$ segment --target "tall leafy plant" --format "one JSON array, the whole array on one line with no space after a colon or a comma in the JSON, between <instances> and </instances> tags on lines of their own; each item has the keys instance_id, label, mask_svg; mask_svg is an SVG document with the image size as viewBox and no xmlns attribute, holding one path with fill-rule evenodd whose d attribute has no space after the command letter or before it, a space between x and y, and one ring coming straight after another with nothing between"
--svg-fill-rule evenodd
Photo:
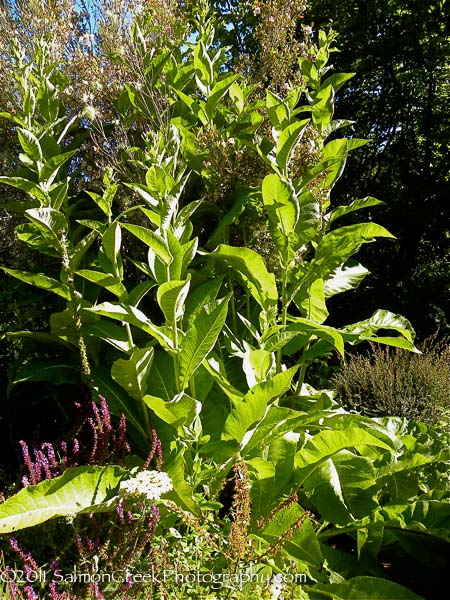
<instances>
[{"instance_id":1,"label":"tall leafy plant","mask_svg":"<svg viewBox=\"0 0 450 600\"><path fill-rule=\"evenodd\" d=\"M226 48L215 48L213 21L206 18L194 23L199 40L147 52L152 30L144 15L133 23L133 43L146 77L140 84L126 83L117 103L119 118L134 133L145 122L142 139L119 159L140 176L125 178L107 169L101 190L87 192L93 202L86 216L84 199L72 197L69 162L76 146L75 117L68 121L57 92L65 84L56 66L46 63L44 47L33 64L18 63L24 115L16 117L23 169L17 176L0 179L25 191L29 199L21 207L28 222L17 230L21 239L61 262L59 279L40 274L6 271L23 281L52 291L67 301L67 310L52 316L50 339L79 350L86 383L107 397L113 410L125 412L132 427L136 454L147 452L154 424L164 445L165 466L174 486L168 497L193 518L217 511L220 492L227 481L242 479L241 502L231 533L235 565L255 551L256 560L276 571L282 568L282 555L294 560L329 597L338 583L369 588L371 581L343 582L344 576L368 573L335 553L326 542L342 532L356 539L358 554L376 557L388 528L415 529L416 503L427 478L427 465L442 465L448 457L441 440L434 437L433 452L425 453L418 436L413 443L407 425L394 421L375 421L339 410L328 393L311 390L304 382L307 367L315 358L336 350L344 358L344 345L370 340L414 350L413 332L407 320L381 309L368 319L339 328L327 324L327 298L356 287L368 271L352 258L362 244L392 235L371 221L340 227L335 224L345 214L378 204L374 198L357 199L348 205L330 208L330 192L343 170L349 152L363 145L361 140L337 137L337 131L349 123L333 120L335 93L352 75L327 73L332 40L322 31L315 46L297 62L303 81L280 95L268 89L264 97L226 70ZM15 514L20 503L44 503L40 521L61 514L58 505L67 485L89 486L94 510L109 510L124 472L110 465L106 474L111 483L98 499L94 490L103 474L70 471L58 484L54 504L46 507L47 482L3 503L0 518L6 529L28 524ZM257 207L276 260L247 246L232 244L248 213ZM212 157L220 153L246 165L223 197L214 189L226 173ZM120 191L132 195L135 202L123 212L115 201ZM426 493L424 501L446 511L442 498ZM414 489L396 487L402 476L414 478ZM85 493L82 505L73 513L90 510ZM212 213L216 216L214 231L206 226ZM127 251L139 244L139 256ZM432 535L440 536L437 519Z\"/></svg>"}]
</instances>

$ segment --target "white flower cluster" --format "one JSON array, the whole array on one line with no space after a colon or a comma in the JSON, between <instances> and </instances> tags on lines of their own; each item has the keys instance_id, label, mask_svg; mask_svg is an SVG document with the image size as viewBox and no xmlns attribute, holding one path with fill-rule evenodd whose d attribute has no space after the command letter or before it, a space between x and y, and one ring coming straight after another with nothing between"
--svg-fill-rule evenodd
<instances>
[{"instance_id":1,"label":"white flower cluster","mask_svg":"<svg viewBox=\"0 0 450 600\"><path fill-rule=\"evenodd\" d=\"M160 499L161 495L168 492L173 488L171 480L167 474L163 472L153 471L140 471L135 477L121 482L120 485L120 489L125 495L144 496L149 500L155 500Z\"/></svg>"},{"instance_id":2,"label":"white flower cluster","mask_svg":"<svg viewBox=\"0 0 450 600\"><path fill-rule=\"evenodd\" d=\"M271 585L269 589L269 593L271 594L271 600L282 600L282 596L281 596L283 588L283 579L281 574L277 574L272 577L272 580Z\"/></svg>"}]
</instances>

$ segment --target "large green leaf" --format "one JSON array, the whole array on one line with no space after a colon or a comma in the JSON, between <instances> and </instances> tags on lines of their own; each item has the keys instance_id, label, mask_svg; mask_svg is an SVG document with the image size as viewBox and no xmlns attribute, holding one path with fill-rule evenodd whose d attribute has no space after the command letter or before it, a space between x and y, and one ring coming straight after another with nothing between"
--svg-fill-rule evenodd
<instances>
[{"instance_id":1,"label":"large green leaf","mask_svg":"<svg viewBox=\"0 0 450 600\"><path fill-rule=\"evenodd\" d=\"M209 314L204 310L199 313L181 342L181 351L179 355L180 379L181 390L185 389L189 384L189 380L195 372L207 357L213 348L219 335L222 330L227 315L229 296L226 296Z\"/></svg>"},{"instance_id":2,"label":"large green leaf","mask_svg":"<svg viewBox=\"0 0 450 600\"><path fill-rule=\"evenodd\" d=\"M357 455L347 451L342 451L329 458L318 467L303 483L304 488L308 495L310 500L319 511L321 515L326 521L340 525L344 525L368 515L376 508L377 504L373 498L376 490L374 486L376 482L375 471L372 460L366 457Z\"/></svg>"},{"instance_id":3,"label":"large green leaf","mask_svg":"<svg viewBox=\"0 0 450 600\"><path fill-rule=\"evenodd\" d=\"M121 298L126 292L126 288L121 282L119 277L99 271L95 271L86 269L77 270L75 274L108 290L118 298Z\"/></svg>"},{"instance_id":4,"label":"large green leaf","mask_svg":"<svg viewBox=\"0 0 450 600\"><path fill-rule=\"evenodd\" d=\"M148 381L147 394L161 398L166 401L170 401L177 395L177 383L175 377L174 367L172 357L158 347L155 352L153 363L149 374Z\"/></svg>"},{"instance_id":5,"label":"large green leaf","mask_svg":"<svg viewBox=\"0 0 450 600\"><path fill-rule=\"evenodd\" d=\"M114 276L120 279L123 271L122 266L122 262L120 250L121 248L121 229L119 223L116 222L110 225L106 230L102 236L102 248L105 255L112 267Z\"/></svg>"},{"instance_id":6,"label":"large green leaf","mask_svg":"<svg viewBox=\"0 0 450 600\"><path fill-rule=\"evenodd\" d=\"M369 319L346 326L342 330L343 338L352 343L357 343L364 340L372 341L407 349L418 353L418 351L413 342L415 334L411 324L406 318L386 310L378 309ZM379 336L378 331L383 330L397 332L401 336L391 337Z\"/></svg>"},{"instance_id":7,"label":"large green leaf","mask_svg":"<svg viewBox=\"0 0 450 600\"><path fill-rule=\"evenodd\" d=\"M321 218L321 207L320 202L312 193L309 189L304 189L298 198L300 206L300 214L296 225L297 243L298 247L313 241L320 228Z\"/></svg>"},{"instance_id":8,"label":"large green leaf","mask_svg":"<svg viewBox=\"0 0 450 600\"><path fill-rule=\"evenodd\" d=\"M120 321L129 323L141 329L159 341L161 345L166 348L172 348L172 341L161 328L156 326L148 319L144 313L135 307L106 302L84 310Z\"/></svg>"},{"instance_id":9,"label":"large green leaf","mask_svg":"<svg viewBox=\"0 0 450 600\"><path fill-rule=\"evenodd\" d=\"M324 287L325 297L328 298L340 293L357 288L364 278L369 272L367 269L357 262L349 262L344 265L337 267L328 277L324 283Z\"/></svg>"},{"instance_id":10,"label":"large green leaf","mask_svg":"<svg viewBox=\"0 0 450 600\"><path fill-rule=\"evenodd\" d=\"M373 206L385 204L383 202L372 197L369 196L364 198L355 200L347 205L340 206L333 210L329 213L329 217L330 223L343 216L355 211Z\"/></svg>"},{"instance_id":11,"label":"large green leaf","mask_svg":"<svg viewBox=\"0 0 450 600\"><path fill-rule=\"evenodd\" d=\"M268 447L264 462L267 462L271 469L260 469L260 464L263 459L258 457L247 461L250 474L255 481L252 481L252 491L251 489L253 519L262 516L267 516L272 510L276 506L280 503L280 499L289 495L293 481L295 455L297 447L297 439L286 436L271 441ZM267 472L266 476L263 471Z\"/></svg>"},{"instance_id":12,"label":"large green leaf","mask_svg":"<svg viewBox=\"0 0 450 600\"><path fill-rule=\"evenodd\" d=\"M229 440L241 443L245 446L244 438L252 426L263 418L267 410L267 406L270 401L280 396L289 390L292 378L298 369L298 365L287 370L277 374L265 381L258 384L248 391L244 398L234 401L231 411L227 418L222 436L222 440Z\"/></svg>"},{"instance_id":13,"label":"large green leaf","mask_svg":"<svg viewBox=\"0 0 450 600\"><path fill-rule=\"evenodd\" d=\"M254 251L247 248L236 248L222 244L213 252L209 256L214 259L219 261L231 268L240 276L254 298L262 308L269 312L275 310L278 302L278 295L274 273L269 273L260 255Z\"/></svg>"},{"instance_id":14,"label":"large green leaf","mask_svg":"<svg viewBox=\"0 0 450 600\"><path fill-rule=\"evenodd\" d=\"M136 348L129 359L119 359L114 362L111 369L111 375L115 382L125 389L130 396L137 400L142 400L144 397L148 377L152 363L154 354L154 347Z\"/></svg>"},{"instance_id":15,"label":"large green leaf","mask_svg":"<svg viewBox=\"0 0 450 600\"><path fill-rule=\"evenodd\" d=\"M22 190L41 201L44 205L48 203L49 199L47 194L43 190L38 183L34 182L22 177L16 177L0 176L0 183L12 186Z\"/></svg>"},{"instance_id":16,"label":"large green leaf","mask_svg":"<svg viewBox=\"0 0 450 600\"><path fill-rule=\"evenodd\" d=\"M277 142L276 149L276 161L279 168L286 174L292 155L292 154L306 129L309 122L309 118L304 120L292 123L283 130Z\"/></svg>"},{"instance_id":17,"label":"large green leaf","mask_svg":"<svg viewBox=\"0 0 450 600\"><path fill-rule=\"evenodd\" d=\"M25 153L34 161L42 161L42 150L39 141L33 133L27 130L21 128L17 128L17 132L19 141Z\"/></svg>"},{"instance_id":18,"label":"large green leaf","mask_svg":"<svg viewBox=\"0 0 450 600\"><path fill-rule=\"evenodd\" d=\"M184 312L184 305L190 286L190 275L186 281L171 281L163 283L158 287L157 296L157 300L166 320L167 325L172 325L180 320Z\"/></svg>"},{"instance_id":19,"label":"large green leaf","mask_svg":"<svg viewBox=\"0 0 450 600\"><path fill-rule=\"evenodd\" d=\"M53 385L72 384L80 384L80 369L79 365L66 362L63 363L59 361L53 360L32 359L21 367L15 377L14 384L27 381L44 381L52 383Z\"/></svg>"},{"instance_id":20,"label":"large green leaf","mask_svg":"<svg viewBox=\"0 0 450 600\"><path fill-rule=\"evenodd\" d=\"M340 266L353 254L358 250L361 244L371 242L377 237L395 238L383 227L371 222L345 226L332 231L324 236L317 247L313 263L318 266L324 278Z\"/></svg>"},{"instance_id":21,"label":"large green leaf","mask_svg":"<svg viewBox=\"0 0 450 600\"><path fill-rule=\"evenodd\" d=\"M34 223L41 227L53 236L59 246L61 237L67 230L67 224L65 216L60 212L52 208L37 208L35 209L29 209L25 211L26 216Z\"/></svg>"},{"instance_id":22,"label":"large green leaf","mask_svg":"<svg viewBox=\"0 0 450 600\"><path fill-rule=\"evenodd\" d=\"M299 214L299 205L293 189L276 174L270 174L265 177L262 186L262 192L263 200L269 219L269 225L272 238L279 253L281 262L283 268L287 268L289 263L295 254L296 247L295 246L296 239L295 228Z\"/></svg>"},{"instance_id":23,"label":"large green leaf","mask_svg":"<svg viewBox=\"0 0 450 600\"><path fill-rule=\"evenodd\" d=\"M129 339L125 328L106 320L102 319L96 322L88 324L83 326L82 331L83 335L91 336L98 338L107 342L117 349L123 352L129 352L133 349Z\"/></svg>"},{"instance_id":24,"label":"large green leaf","mask_svg":"<svg viewBox=\"0 0 450 600\"><path fill-rule=\"evenodd\" d=\"M325 430L320 432L312 437L307 441L302 449L297 452L295 460L295 464L297 471L297 480L302 483L324 462L338 452L346 448L370 446L378 447L392 452L392 448L387 444L376 437L370 432L360 427L351 427L345 430Z\"/></svg>"},{"instance_id":25,"label":"large green leaf","mask_svg":"<svg viewBox=\"0 0 450 600\"><path fill-rule=\"evenodd\" d=\"M86 466L70 468L62 475L53 479L43 481L36 485L31 485L23 489L0 505L0 533L7 533L39 524L56 517L70 517L82 512L102 512L114 509L118 486L122 478L126 475L126 471L117 466Z\"/></svg>"},{"instance_id":26,"label":"large green leaf","mask_svg":"<svg viewBox=\"0 0 450 600\"><path fill-rule=\"evenodd\" d=\"M19 270L9 269L2 267L0 267L4 272L28 284L33 285L41 289L52 292L61 297L67 300L70 300L70 292L68 287L61 282L41 274L35 274Z\"/></svg>"},{"instance_id":27,"label":"large green leaf","mask_svg":"<svg viewBox=\"0 0 450 600\"><path fill-rule=\"evenodd\" d=\"M193 421L200 411L201 404L183 392L180 397L176 397L170 401L166 401L158 397L147 395L143 398L148 407L163 421L176 429L185 425L190 428Z\"/></svg>"},{"instance_id":28,"label":"large green leaf","mask_svg":"<svg viewBox=\"0 0 450 600\"><path fill-rule=\"evenodd\" d=\"M217 305L216 299L223 282L222 276L214 279L209 280L190 291L190 292L186 300L183 321L185 328L188 329L191 324L202 310L205 309L209 311L213 309Z\"/></svg>"},{"instance_id":29,"label":"large green leaf","mask_svg":"<svg viewBox=\"0 0 450 600\"><path fill-rule=\"evenodd\" d=\"M171 253L166 241L159 234L141 226L125 223L124 222L123 227L132 233L136 237L145 243L154 254L166 265L171 263L172 259Z\"/></svg>"}]
</instances>

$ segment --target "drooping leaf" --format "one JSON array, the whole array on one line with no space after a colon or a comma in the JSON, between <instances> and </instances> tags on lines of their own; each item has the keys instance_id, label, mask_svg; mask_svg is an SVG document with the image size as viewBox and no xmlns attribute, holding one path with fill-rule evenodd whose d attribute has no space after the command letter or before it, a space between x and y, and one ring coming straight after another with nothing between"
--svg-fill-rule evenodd
<instances>
[{"instance_id":1,"label":"drooping leaf","mask_svg":"<svg viewBox=\"0 0 450 600\"><path fill-rule=\"evenodd\" d=\"M55 385L70 384L80 384L80 369L79 365L66 362L62 363L58 361L51 361L39 359L32 359L21 367L15 377L14 384L27 381L44 381L49 382Z\"/></svg>"},{"instance_id":2,"label":"drooping leaf","mask_svg":"<svg viewBox=\"0 0 450 600\"><path fill-rule=\"evenodd\" d=\"M136 348L129 359L117 359L113 364L111 370L111 375L115 382L125 389L128 394L136 400L140 400L144 398L148 377L152 363L154 354L154 347Z\"/></svg>"},{"instance_id":3,"label":"drooping leaf","mask_svg":"<svg viewBox=\"0 0 450 600\"><path fill-rule=\"evenodd\" d=\"M70 300L70 292L68 287L61 282L41 274L36 274L23 271L20 270L8 269L4 267L0 267L4 272L26 283L53 293L67 300Z\"/></svg>"},{"instance_id":4,"label":"drooping leaf","mask_svg":"<svg viewBox=\"0 0 450 600\"><path fill-rule=\"evenodd\" d=\"M366 446L372 446L379 447L392 452L392 448L387 444L373 435L372 433L359 427L351 427L344 431L330 429L322 431L312 437L307 441L302 449L298 451L296 455L295 464L297 470L297 480L302 483L310 476L313 471L329 458L344 448L348 448Z\"/></svg>"},{"instance_id":5,"label":"drooping leaf","mask_svg":"<svg viewBox=\"0 0 450 600\"><path fill-rule=\"evenodd\" d=\"M70 468L61 476L32 485L26 487L0 505L0 533L12 532L39 524L56 517L72 516L84 512L102 512L114 510L119 484L127 472L117 466L86 466Z\"/></svg>"},{"instance_id":6,"label":"drooping leaf","mask_svg":"<svg viewBox=\"0 0 450 600\"><path fill-rule=\"evenodd\" d=\"M386 310L378 309L369 319L349 325L343 328L342 332L345 339L352 343L357 343L364 340L373 341L403 348L418 352L413 343L415 334L411 324L406 318ZM384 330L397 332L401 335L396 337L377 336L380 330Z\"/></svg>"},{"instance_id":7,"label":"drooping leaf","mask_svg":"<svg viewBox=\"0 0 450 600\"><path fill-rule=\"evenodd\" d=\"M120 304L115 304L107 302L83 310L95 313L102 316L106 316L119 321L127 322L141 329L156 339L166 348L172 348L173 344L172 341L161 328L153 324L142 311L134 307Z\"/></svg>"},{"instance_id":8,"label":"drooping leaf","mask_svg":"<svg viewBox=\"0 0 450 600\"><path fill-rule=\"evenodd\" d=\"M82 331L83 334L89 336L93 336L107 342L117 349L123 352L131 352L132 348L126 332L125 328L118 325L107 320L102 319L96 322L88 324L83 326Z\"/></svg>"},{"instance_id":9,"label":"drooping leaf","mask_svg":"<svg viewBox=\"0 0 450 600\"><path fill-rule=\"evenodd\" d=\"M76 271L76 275L88 280L108 290L112 293L118 298L121 298L126 293L126 289L117 276L106 274L103 272L84 269Z\"/></svg>"},{"instance_id":10,"label":"drooping leaf","mask_svg":"<svg viewBox=\"0 0 450 600\"><path fill-rule=\"evenodd\" d=\"M243 282L248 288L251 294L261 307L270 312L275 309L278 301L278 295L274 273L269 273L260 255L248 248L236 248L221 244L216 250L209 255L213 259L219 261L227 266L232 268L242 278Z\"/></svg>"},{"instance_id":11,"label":"drooping leaf","mask_svg":"<svg viewBox=\"0 0 450 600\"><path fill-rule=\"evenodd\" d=\"M350 261L345 264L336 268L328 277L324 283L325 298L328 298L340 293L357 288L369 271L359 263Z\"/></svg>"},{"instance_id":12,"label":"drooping leaf","mask_svg":"<svg viewBox=\"0 0 450 600\"><path fill-rule=\"evenodd\" d=\"M143 398L148 407L163 421L176 429L185 425L190 428L193 421L200 411L201 404L183 392L180 396L176 397L170 401L166 401L158 397L147 395Z\"/></svg>"}]
</instances>

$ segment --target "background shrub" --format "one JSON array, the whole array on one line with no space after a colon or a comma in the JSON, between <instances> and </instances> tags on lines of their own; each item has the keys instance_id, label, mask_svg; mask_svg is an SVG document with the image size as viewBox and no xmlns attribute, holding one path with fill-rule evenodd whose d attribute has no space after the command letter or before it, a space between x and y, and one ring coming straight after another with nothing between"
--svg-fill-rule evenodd
<instances>
[{"instance_id":1,"label":"background shrub","mask_svg":"<svg viewBox=\"0 0 450 600\"><path fill-rule=\"evenodd\" d=\"M371 353L366 356L359 355L354 357L333 379L338 399L345 408L358 411L367 416L399 416L430 423L436 423L441 419L442 411L450 407L450 346L447 339L437 344L434 338L430 338L421 346L422 354L414 354L402 349L383 348L372 345Z\"/></svg>"}]
</instances>

